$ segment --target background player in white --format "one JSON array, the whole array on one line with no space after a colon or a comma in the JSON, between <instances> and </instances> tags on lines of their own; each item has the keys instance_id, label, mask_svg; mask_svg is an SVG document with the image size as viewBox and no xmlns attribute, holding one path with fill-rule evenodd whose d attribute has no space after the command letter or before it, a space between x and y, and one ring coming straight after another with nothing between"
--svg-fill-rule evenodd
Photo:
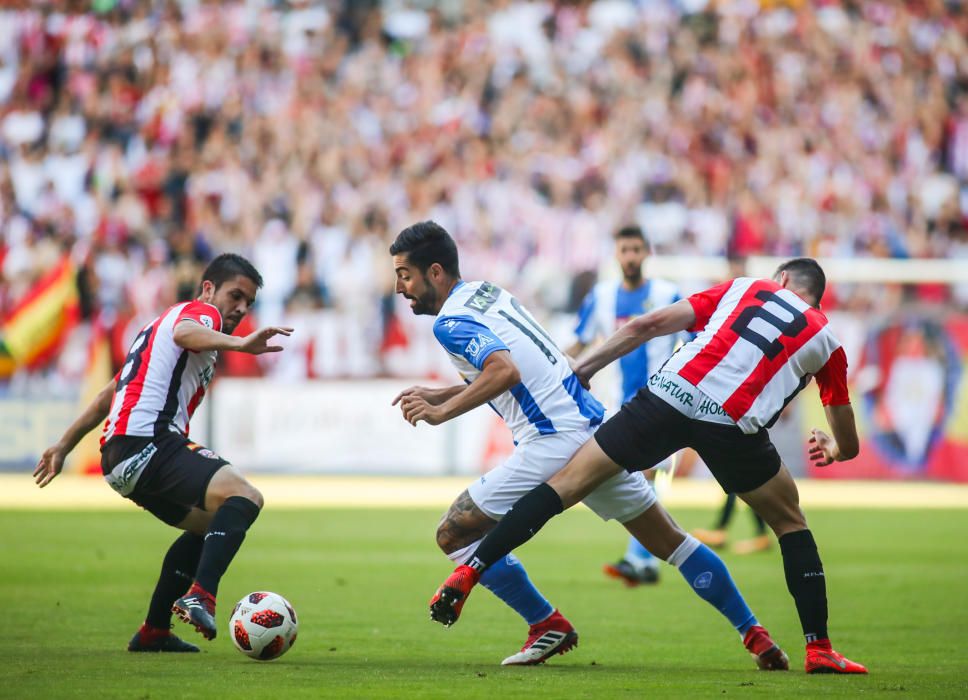
<instances>
[{"instance_id":1,"label":"background player in white","mask_svg":"<svg viewBox=\"0 0 968 700\"><path fill-rule=\"evenodd\" d=\"M438 315L433 330L466 383L443 389L410 387L394 399L408 422L438 425L487 402L510 427L516 446L509 460L470 485L449 509L437 530L437 544L453 561L463 561L518 498L559 470L600 425L605 409L578 381L566 357L520 303L506 291L488 282L461 281L456 244L443 228L432 222L420 222L401 232L390 249L397 278L396 291L410 300L413 313ZM740 633L746 647L762 669L787 669L787 658L758 623L735 586L722 561L713 552L682 531L655 500L654 493L640 472L615 474L586 495L583 501L603 519L615 518L652 549L675 563L698 595L715 606ZM504 660L504 664L534 664L571 648L578 641L574 627L536 591L518 560L510 555L496 559L480 581L526 619L532 627L522 651ZM431 618L448 625L455 620L463 601L443 601L436 595L431 602Z\"/></svg>"},{"instance_id":2,"label":"background player in white","mask_svg":"<svg viewBox=\"0 0 968 700\"><path fill-rule=\"evenodd\" d=\"M106 420L101 446L103 475L111 487L164 522L185 531L167 551L144 624L129 642L128 651L197 652L199 648L170 633L172 611L209 639L216 637L215 600L218 584L263 505L262 494L231 465L215 453L188 440L189 421L212 378L218 350L232 350L255 354L283 350L267 342L276 335L290 335L292 328L266 327L242 338L231 335L254 302L263 280L256 269L240 255L228 254L217 256L204 271L197 300L172 306L138 333L118 374L55 444L44 452L33 474L39 487L46 487L61 471L65 458L85 435Z\"/></svg>"},{"instance_id":3,"label":"background player in white","mask_svg":"<svg viewBox=\"0 0 968 700\"><path fill-rule=\"evenodd\" d=\"M867 669L833 650L828 636L825 574L815 542L801 510L796 485L771 442L767 431L789 401L815 377L833 438L817 428L812 431L809 454L817 467L856 457L860 448L847 388L845 353L818 307L826 285L824 272L812 258L797 258L780 265L772 281L740 277L633 320L576 366L576 373L585 384L603 366L652 338L689 329L699 335L675 354L649 381L649 391L642 391L588 441L563 470L522 498L482 543L465 565L458 568L441 588L455 588L463 601L477 577L489 564L529 539L552 517L573 504L605 480L659 460L686 445L697 450L725 492L735 492L765 519L779 539L788 589L794 599L807 644L805 666L807 673L867 673Z\"/></svg>"},{"instance_id":4,"label":"background player in white","mask_svg":"<svg viewBox=\"0 0 968 700\"><path fill-rule=\"evenodd\" d=\"M669 281L645 276L644 267L648 254L648 242L640 227L633 225L620 228L615 234L615 256L622 273L622 279L599 281L586 296L579 311L575 342L568 350L569 355L576 357L598 340L607 338L633 318L681 299L677 286ZM621 358L618 364L618 383L612 405L616 408L626 403L647 383L648 379L671 355L680 339L674 334L646 342ZM604 572L611 577L621 579L629 586L659 582L659 561L635 537L630 537L623 557L616 562L604 565ZM671 465L671 458L658 465L643 465L667 470ZM650 470L645 474L650 480L654 471Z\"/></svg>"}]
</instances>

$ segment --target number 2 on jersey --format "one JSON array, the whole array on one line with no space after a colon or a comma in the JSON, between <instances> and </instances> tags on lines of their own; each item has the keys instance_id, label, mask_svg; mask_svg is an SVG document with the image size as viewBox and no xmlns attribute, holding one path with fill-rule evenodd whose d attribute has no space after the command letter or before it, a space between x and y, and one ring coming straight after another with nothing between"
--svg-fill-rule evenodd
<instances>
[{"instance_id":1,"label":"number 2 on jersey","mask_svg":"<svg viewBox=\"0 0 968 700\"><path fill-rule=\"evenodd\" d=\"M729 327L741 337L758 347L768 359L772 360L784 349L780 338L769 339L750 327L751 322L758 317L779 330L781 336L794 338L807 328L807 320L805 315L773 292L763 290L756 292L755 297L764 302L764 305L746 307ZM764 308L766 303L775 303L790 314L792 318L788 321L777 316Z\"/></svg>"}]
</instances>

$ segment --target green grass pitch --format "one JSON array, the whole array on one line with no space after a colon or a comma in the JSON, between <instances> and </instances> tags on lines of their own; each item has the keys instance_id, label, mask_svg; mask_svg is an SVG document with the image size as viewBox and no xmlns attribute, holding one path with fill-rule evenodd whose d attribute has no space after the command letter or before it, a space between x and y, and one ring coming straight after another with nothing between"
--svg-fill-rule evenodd
<instances>
[{"instance_id":1,"label":"green grass pitch","mask_svg":"<svg viewBox=\"0 0 968 700\"><path fill-rule=\"evenodd\" d=\"M541 667L501 669L499 662L524 642L524 624L480 587L470 599L459 623L449 631L428 621L427 599L452 566L434 547L433 534L440 512L428 510L273 510L269 508L255 525L220 590L220 638L208 643L179 623L176 632L204 648L198 655L128 654L123 648L142 620L161 557L175 533L134 508L129 512L8 511L0 513L0 592L4 624L0 639L0 698L283 698L304 697L483 698L802 697L809 696L968 697L968 537L968 510L816 510L809 513L827 571L832 635L836 648L872 669L868 677L805 676L802 671L802 644L795 610L786 590L778 550L747 557L723 555L752 608L790 654L794 672L758 673L731 627L705 603L695 598L674 569L665 566L659 586L629 590L601 576L601 565L624 551L624 531L581 510L559 517L519 552L537 585L576 624L581 646ZM232 648L226 622L233 603L249 591L276 590L292 602L301 620L298 642L284 658L267 664L251 661ZM712 513L678 509L674 514L685 527L708 526ZM737 514L736 536L748 534L747 515Z\"/></svg>"}]
</instances>

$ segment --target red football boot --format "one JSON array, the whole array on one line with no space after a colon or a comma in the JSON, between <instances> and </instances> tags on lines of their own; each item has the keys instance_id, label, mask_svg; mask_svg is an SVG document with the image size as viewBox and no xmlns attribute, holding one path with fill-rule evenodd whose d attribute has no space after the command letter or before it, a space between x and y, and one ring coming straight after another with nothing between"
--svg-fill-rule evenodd
<instances>
[{"instance_id":1,"label":"red football boot","mask_svg":"<svg viewBox=\"0 0 968 700\"><path fill-rule=\"evenodd\" d=\"M787 655L771 638L765 628L759 625L754 625L747 632L743 640L744 645L756 662L759 669L771 671L776 670L789 670L789 660Z\"/></svg>"},{"instance_id":2,"label":"red football boot","mask_svg":"<svg viewBox=\"0 0 968 700\"><path fill-rule=\"evenodd\" d=\"M172 607L172 612L181 620L191 625L208 640L214 639L218 633L215 620L215 597L195 583L184 596L175 601Z\"/></svg>"},{"instance_id":3,"label":"red football boot","mask_svg":"<svg viewBox=\"0 0 968 700\"><path fill-rule=\"evenodd\" d=\"M545 620L530 626L529 636L521 651L503 660L501 665L534 665L544 663L547 659L556 654L563 654L578 645L578 635L571 623L556 609L551 616Z\"/></svg>"},{"instance_id":4,"label":"red football boot","mask_svg":"<svg viewBox=\"0 0 968 700\"><path fill-rule=\"evenodd\" d=\"M806 648L805 671L809 674L820 673L843 674L868 674L867 669L861 664L851 661L839 653L833 650L830 641L826 639L808 643Z\"/></svg>"},{"instance_id":5,"label":"red football boot","mask_svg":"<svg viewBox=\"0 0 968 700\"><path fill-rule=\"evenodd\" d=\"M468 596L480 577L481 573L472 567L460 564L437 590L430 602L430 613L431 619L449 627L457 621Z\"/></svg>"},{"instance_id":6,"label":"red football boot","mask_svg":"<svg viewBox=\"0 0 968 700\"><path fill-rule=\"evenodd\" d=\"M170 632L170 628L155 628L145 622L132 638L127 647L129 652L200 652L198 647L182 640Z\"/></svg>"}]
</instances>

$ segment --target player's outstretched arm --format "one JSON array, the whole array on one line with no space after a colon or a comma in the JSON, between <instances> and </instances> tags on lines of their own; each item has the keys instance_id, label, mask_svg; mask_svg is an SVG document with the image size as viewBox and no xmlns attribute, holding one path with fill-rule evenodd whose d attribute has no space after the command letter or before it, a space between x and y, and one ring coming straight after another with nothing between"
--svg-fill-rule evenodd
<instances>
[{"instance_id":1,"label":"player's outstretched arm","mask_svg":"<svg viewBox=\"0 0 968 700\"><path fill-rule=\"evenodd\" d=\"M836 461L845 461L855 458L859 452L859 439L857 434L854 414L850 404L825 406L825 412L833 437L816 428L811 431L812 435L809 441L809 457L813 462L814 466L821 467L826 466Z\"/></svg>"},{"instance_id":2,"label":"player's outstretched arm","mask_svg":"<svg viewBox=\"0 0 968 700\"><path fill-rule=\"evenodd\" d=\"M611 336L600 346L579 361L575 373L584 384L602 368L653 338L687 330L695 323L695 312L688 300L680 300L674 304L649 312L630 321Z\"/></svg>"},{"instance_id":3,"label":"player's outstretched arm","mask_svg":"<svg viewBox=\"0 0 968 700\"><path fill-rule=\"evenodd\" d=\"M61 472L65 458L85 435L103 422L109 413L112 399L116 386L117 381L113 380L102 389L92 402L67 430L57 443L44 451L33 473L37 485L42 488L48 484Z\"/></svg>"},{"instance_id":4,"label":"player's outstretched arm","mask_svg":"<svg viewBox=\"0 0 968 700\"><path fill-rule=\"evenodd\" d=\"M173 337L178 346L191 351L220 351L231 350L257 355L265 353L282 351L284 347L277 345L269 345L269 341L277 335L290 336L294 328L284 327L264 327L244 337L234 336L210 329L190 319L184 319L175 326Z\"/></svg>"},{"instance_id":5,"label":"player's outstretched arm","mask_svg":"<svg viewBox=\"0 0 968 700\"><path fill-rule=\"evenodd\" d=\"M481 374L470 384L440 405L433 406L424 398L417 396L403 396L399 401L404 418L414 426L422 419L430 425L437 425L460 415L490 401L520 382L520 373L507 350L498 350L490 354L484 362Z\"/></svg>"},{"instance_id":6,"label":"player's outstretched arm","mask_svg":"<svg viewBox=\"0 0 968 700\"><path fill-rule=\"evenodd\" d=\"M391 405L397 405L404 397L416 397L421 398L431 405L436 406L441 404L465 390L468 385L462 384L449 387L437 388L426 387L417 385L409 387L398 394L393 400Z\"/></svg>"}]
</instances>

